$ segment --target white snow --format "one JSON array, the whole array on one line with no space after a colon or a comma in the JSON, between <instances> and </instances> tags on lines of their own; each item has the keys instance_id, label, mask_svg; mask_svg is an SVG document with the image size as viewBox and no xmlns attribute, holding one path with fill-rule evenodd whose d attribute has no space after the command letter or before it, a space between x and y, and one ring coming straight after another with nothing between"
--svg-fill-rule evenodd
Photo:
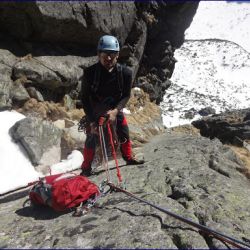
<instances>
[{"instance_id":1,"label":"white snow","mask_svg":"<svg viewBox=\"0 0 250 250\"><path fill-rule=\"evenodd\" d=\"M42 173L36 171L34 167L26 155L23 149L18 144L14 142L9 134L9 129L18 121L25 118L25 116L17 112L13 111L4 111L0 113L0 119L1 123L0 128L1 141L0 146L0 195L17 189L22 187L26 187L29 183L35 181L44 176ZM64 173L78 168L81 166L83 159L81 152L74 150L67 158L67 159L60 162L51 166L51 174Z\"/></svg>"},{"instance_id":2,"label":"white snow","mask_svg":"<svg viewBox=\"0 0 250 250\"><path fill-rule=\"evenodd\" d=\"M245 2L211 1L200 1L197 13L195 15L193 21L190 26L185 33L185 39L198 39L215 38L225 40L232 41L240 45L250 53L250 40L249 36L250 30L250 3Z\"/></svg>"},{"instance_id":3,"label":"white snow","mask_svg":"<svg viewBox=\"0 0 250 250\"><path fill-rule=\"evenodd\" d=\"M128 109L127 108L123 108L124 115L125 114L131 114L131 111Z\"/></svg>"},{"instance_id":4,"label":"white snow","mask_svg":"<svg viewBox=\"0 0 250 250\"><path fill-rule=\"evenodd\" d=\"M218 113L226 110L246 108L250 106L250 53L250 3L240 3L220 1L201 1L196 14L190 26L186 31L185 36L186 40L182 46L175 51L175 57L177 61L173 75L171 79L173 84L166 92L161 106L163 114L163 122L165 126L170 127L186 124L201 117L198 113L200 109L208 107L213 108ZM188 117L191 113L192 117Z\"/></svg>"},{"instance_id":5,"label":"white snow","mask_svg":"<svg viewBox=\"0 0 250 250\"><path fill-rule=\"evenodd\" d=\"M34 181L38 179L40 175L34 168L27 157L25 155L23 151L19 146L19 145L12 141L11 137L9 134L9 128L13 126L16 122L26 117L21 114L16 112L2 111L4 112L0 112L0 118L1 122L0 129L1 138L0 149L0 156L1 162L0 171L0 194L25 186L30 182Z\"/></svg>"},{"instance_id":6,"label":"white snow","mask_svg":"<svg viewBox=\"0 0 250 250\"><path fill-rule=\"evenodd\" d=\"M66 160L62 160L61 162L54 164L51 167L51 174L56 174L63 173L74 170L81 167L81 165L83 161L83 156L81 152L77 150L73 150L71 154L69 155L68 156Z\"/></svg>"}]
</instances>

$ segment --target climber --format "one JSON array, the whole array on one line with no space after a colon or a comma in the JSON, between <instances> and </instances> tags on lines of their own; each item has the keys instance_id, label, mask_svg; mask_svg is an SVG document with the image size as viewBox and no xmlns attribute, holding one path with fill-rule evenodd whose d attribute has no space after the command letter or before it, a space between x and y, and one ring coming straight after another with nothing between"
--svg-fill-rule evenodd
<instances>
[{"instance_id":1,"label":"climber","mask_svg":"<svg viewBox=\"0 0 250 250\"><path fill-rule=\"evenodd\" d=\"M97 48L97 53L99 61L95 64L85 69L84 72L82 84L82 92L81 99L83 106L89 125L86 130L87 135L83 151L84 159L82 166L82 171L81 175L90 176L92 172L91 169L91 165L94 158L96 143L98 141L97 136L97 123L100 116L108 116L110 121L115 125L116 131L120 144L121 154L127 165L143 164L145 160L140 160L136 159L132 152L131 141L129 137L129 129L123 110L130 97L132 85L132 73L128 68L117 63L120 49L119 43L116 37L108 35L104 35L99 40Z\"/></svg>"}]
</instances>

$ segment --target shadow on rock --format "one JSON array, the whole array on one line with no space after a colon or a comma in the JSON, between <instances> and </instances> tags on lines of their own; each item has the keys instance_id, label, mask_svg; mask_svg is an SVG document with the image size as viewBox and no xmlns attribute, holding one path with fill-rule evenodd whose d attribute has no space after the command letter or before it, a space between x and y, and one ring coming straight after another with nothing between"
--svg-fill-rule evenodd
<instances>
[{"instance_id":1,"label":"shadow on rock","mask_svg":"<svg viewBox=\"0 0 250 250\"><path fill-rule=\"evenodd\" d=\"M54 219L62 215L72 212L72 211L69 210L65 212L57 212L52 209L52 208L45 206L36 207L30 206L26 206L22 208L15 211L16 214L20 216L28 217L32 217L36 220L47 220Z\"/></svg>"},{"instance_id":2,"label":"shadow on rock","mask_svg":"<svg viewBox=\"0 0 250 250\"><path fill-rule=\"evenodd\" d=\"M98 170L100 169L96 169L93 171L93 175L99 175L105 172L107 171L104 169L102 169ZM122 165L117 166L120 168L126 167L127 166L128 168L128 165L124 164ZM109 167L109 170L115 170L116 168L116 166L112 167Z\"/></svg>"}]
</instances>

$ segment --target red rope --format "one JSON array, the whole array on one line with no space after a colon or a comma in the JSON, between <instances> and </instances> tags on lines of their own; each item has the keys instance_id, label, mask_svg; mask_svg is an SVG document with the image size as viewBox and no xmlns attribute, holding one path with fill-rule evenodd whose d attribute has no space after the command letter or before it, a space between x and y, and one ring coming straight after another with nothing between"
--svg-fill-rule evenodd
<instances>
[{"instance_id":1,"label":"red rope","mask_svg":"<svg viewBox=\"0 0 250 250\"><path fill-rule=\"evenodd\" d=\"M120 183L122 182L122 179L119 166L117 158L115 149L113 139L112 132L110 126L110 121L107 122L107 127L109 135L110 142L112 149L112 154L115 161L117 172L117 176Z\"/></svg>"}]
</instances>

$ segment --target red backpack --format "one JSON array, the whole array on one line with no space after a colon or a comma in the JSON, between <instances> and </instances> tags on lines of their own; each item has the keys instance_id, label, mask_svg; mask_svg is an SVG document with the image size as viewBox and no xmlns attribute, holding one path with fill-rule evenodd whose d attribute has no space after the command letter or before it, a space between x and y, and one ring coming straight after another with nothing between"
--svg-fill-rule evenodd
<instances>
[{"instance_id":1,"label":"red backpack","mask_svg":"<svg viewBox=\"0 0 250 250\"><path fill-rule=\"evenodd\" d=\"M47 176L37 182L31 189L29 193L29 197L32 204L37 205L47 205L51 207L56 211L62 211L79 206L79 205L88 201L89 200L93 200L99 196L100 192L97 186L93 183L86 177L72 174L58 174L56 175Z\"/></svg>"}]
</instances>

